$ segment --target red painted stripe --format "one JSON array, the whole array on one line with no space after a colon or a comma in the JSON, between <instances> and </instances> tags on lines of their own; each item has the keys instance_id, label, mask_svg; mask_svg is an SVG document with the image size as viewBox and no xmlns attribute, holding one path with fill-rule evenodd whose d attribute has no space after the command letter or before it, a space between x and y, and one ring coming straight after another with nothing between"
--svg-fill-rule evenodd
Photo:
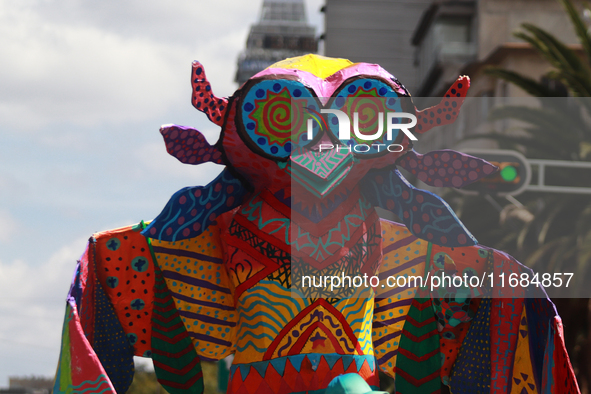
<instances>
[{"instance_id":1,"label":"red painted stripe","mask_svg":"<svg viewBox=\"0 0 591 394\"><path fill-rule=\"evenodd\" d=\"M154 366L159 368L165 371L178 375L184 375L186 374L197 365L201 362L200 361L199 357L195 357L192 361L180 369L175 368L162 363L155 360L153 360Z\"/></svg>"},{"instance_id":2,"label":"red painted stripe","mask_svg":"<svg viewBox=\"0 0 591 394\"><path fill-rule=\"evenodd\" d=\"M187 346L189 347L185 347L182 351L176 353L172 353L164 351L157 349L152 349L152 353L155 354L165 357L170 358L179 358L183 356L192 350L194 348L191 346Z\"/></svg>"},{"instance_id":3,"label":"red painted stripe","mask_svg":"<svg viewBox=\"0 0 591 394\"><path fill-rule=\"evenodd\" d=\"M163 379L158 379L161 385L166 386L168 386L174 388L187 390L188 389L197 381L203 378L203 376L202 372L199 372L199 373L195 375L189 380L185 383L181 383L170 381Z\"/></svg>"},{"instance_id":4,"label":"red painted stripe","mask_svg":"<svg viewBox=\"0 0 591 394\"><path fill-rule=\"evenodd\" d=\"M422 322L419 322L417 321L409 315L407 315L405 324L407 322L413 325L413 326L417 328L421 328L427 325L428 324L435 322L435 316L433 316L430 318Z\"/></svg>"},{"instance_id":5,"label":"red painted stripe","mask_svg":"<svg viewBox=\"0 0 591 394\"><path fill-rule=\"evenodd\" d=\"M439 369L435 371L429 375L421 379L417 379L406 372L395 367L395 373L416 387L418 387L434 379L440 379L440 373ZM437 392L439 391L434 391Z\"/></svg>"},{"instance_id":6,"label":"red painted stripe","mask_svg":"<svg viewBox=\"0 0 591 394\"><path fill-rule=\"evenodd\" d=\"M159 315L152 317L156 320L154 323L155 325L159 325L164 326L164 325L169 323L177 317L177 315L175 314L170 315L172 316L166 317L166 318Z\"/></svg>"},{"instance_id":7,"label":"red painted stripe","mask_svg":"<svg viewBox=\"0 0 591 394\"><path fill-rule=\"evenodd\" d=\"M188 337L188 335L186 331L184 331L172 337L167 337L153 330L152 333L152 337L154 337L168 343L172 345L176 345L179 342L186 337Z\"/></svg>"},{"instance_id":8,"label":"red painted stripe","mask_svg":"<svg viewBox=\"0 0 591 394\"><path fill-rule=\"evenodd\" d=\"M258 237L263 240L271 244L289 254L292 248L284 242L273 236L269 236L266 232L260 229L252 222L242 215L238 214L234 216L234 220L238 223L253 233ZM235 238L233 237L227 237L230 238Z\"/></svg>"},{"instance_id":9,"label":"red painted stripe","mask_svg":"<svg viewBox=\"0 0 591 394\"><path fill-rule=\"evenodd\" d=\"M422 341L431 337L438 334L437 330L436 329L429 332L418 337L409 332L404 329L403 328L402 333L403 335L410 339L414 342L422 342Z\"/></svg>"},{"instance_id":10,"label":"red painted stripe","mask_svg":"<svg viewBox=\"0 0 591 394\"><path fill-rule=\"evenodd\" d=\"M422 311L426 309L427 308L432 306L431 300L430 298L425 300L424 302L419 302L417 298L416 297L413 301L413 306L419 310L420 311Z\"/></svg>"},{"instance_id":11,"label":"red painted stripe","mask_svg":"<svg viewBox=\"0 0 591 394\"><path fill-rule=\"evenodd\" d=\"M348 338L355 344L356 350L360 355L364 354L357 339L348 323L345 320L341 313L324 299L319 299L300 312L299 314L286 325L268 348L264 355L263 360L268 360L272 358L273 354L280 343L285 336L286 333L291 332L294 327L301 322L304 317L308 316L310 312L320 306L323 307L339 321Z\"/></svg>"},{"instance_id":12,"label":"red painted stripe","mask_svg":"<svg viewBox=\"0 0 591 394\"><path fill-rule=\"evenodd\" d=\"M177 329L181 327L184 325L182 321L180 321L175 324L171 326L168 326L156 324L155 324L152 326L156 329L162 330L160 331L170 332Z\"/></svg>"},{"instance_id":13,"label":"red painted stripe","mask_svg":"<svg viewBox=\"0 0 591 394\"><path fill-rule=\"evenodd\" d=\"M406 349L398 347L398 353L416 362L423 362L440 353L440 349L438 348L420 357L410 352Z\"/></svg>"}]
</instances>

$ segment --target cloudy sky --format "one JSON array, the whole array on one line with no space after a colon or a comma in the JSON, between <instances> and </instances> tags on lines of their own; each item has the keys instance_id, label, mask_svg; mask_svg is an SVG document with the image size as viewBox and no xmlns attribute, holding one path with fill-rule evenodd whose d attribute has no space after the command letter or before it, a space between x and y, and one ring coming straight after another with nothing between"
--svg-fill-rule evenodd
<instances>
[{"instance_id":1,"label":"cloudy sky","mask_svg":"<svg viewBox=\"0 0 591 394\"><path fill-rule=\"evenodd\" d=\"M237 87L233 81L237 57L245 42L249 26L256 21L262 1L218 0L85 1L81 0L0 0L0 387L8 387L8 375L53 375L57 364L65 300L75 264L92 233L153 219L174 192L182 187L208 183L220 170L216 165L198 167L183 165L167 154L158 129L161 124L173 123L195 127L203 132L213 144L220 129L208 122L205 115L193 109L190 103L190 75L192 59L201 60L217 95L230 96ZM321 30L322 16L318 11L323 0L306 0L309 20Z\"/></svg>"}]
</instances>

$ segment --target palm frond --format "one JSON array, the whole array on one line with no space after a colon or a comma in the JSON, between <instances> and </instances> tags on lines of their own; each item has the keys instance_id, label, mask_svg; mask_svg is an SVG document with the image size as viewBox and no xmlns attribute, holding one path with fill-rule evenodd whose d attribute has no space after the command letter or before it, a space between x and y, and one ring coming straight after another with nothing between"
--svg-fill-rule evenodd
<instances>
[{"instance_id":1,"label":"palm frond","mask_svg":"<svg viewBox=\"0 0 591 394\"><path fill-rule=\"evenodd\" d=\"M581 134L578 130L585 127L582 121L573 117L565 118L564 113L560 113L548 108L536 108L519 105L509 105L495 108L490 112L488 119L492 121L507 119L512 119L524 122L532 125L543 130L553 138L558 138L562 141L566 141L574 143L578 145L581 141Z\"/></svg>"},{"instance_id":2,"label":"palm frond","mask_svg":"<svg viewBox=\"0 0 591 394\"><path fill-rule=\"evenodd\" d=\"M527 77L515 72L498 67L487 67L484 71L485 74L495 77L516 85L534 97L556 97L560 94L556 91L547 87L535 80Z\"/></svg>"},{"instance_id":3,"label":"palm frond","mask_svg":"<svg viewBox=\"0 0 591 394\"><path fill-rule=\"evenodd\" d=\"M591 38L588 33L587 28L579 13L574 6L571 0L559 0L563 6L567 13L573 25L575 32L578 37L580 42L582 45L586 55L588 61L591 65Z\"/></svg>"}]
</instances>

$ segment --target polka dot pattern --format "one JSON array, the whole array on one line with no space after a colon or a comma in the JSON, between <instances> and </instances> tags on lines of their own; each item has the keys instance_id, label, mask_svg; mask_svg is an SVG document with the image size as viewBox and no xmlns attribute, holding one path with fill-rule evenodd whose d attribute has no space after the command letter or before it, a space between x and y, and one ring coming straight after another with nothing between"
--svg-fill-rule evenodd
<instances>
[{"instance_id":1,"label":"polka dot pattern","mask_svg":"<svg viewBox=\"0 0 591 394\"><path fill-rule=\"evenodd\" d=\"M95 316L94 335L94 342L92 346L110 380L117 392L123 393L127 391L133 379L134 369L134 364L133 357L134 353L130 339L126 334L122 327L121 323L101 285L97 280L94 296L94 312Z\"/></svg>"},{"instance_id":2,"label":"polka dot pattern","mask_svg":"<svg viewBox=\"0 0 591 394\"><path fill-rule=\"evenodd\" d=\"M204 69L201 63L195 60L192 65L192 103L195 108L206 114L210 121L220 126L223 126L224 119L228 104L228 100L225 98L218 98L213 93L209 82L206 77Z\"/></svg>"},{"instance_id":3,"label":"polka dot pattern","mask_svg":"<svg viewBox=\"0 0 591 394\"><path fill-rule=\"evenodd\" d=\"M463 103L470 85L470 80L468 76L460 76L446 93L444 99L437 105L421 111L417 111L417 125L414 130L420 134L425 132L434 127L453 123L459 115L460 108Z\"/></svg>"},{"instance_id":4,"label":"polka dot pattern","mask_svg":"<svg viewBox=\"0 0 591 394\"><path fill-rule=\"evenodd\" d=\"M400 218L413 235L419 238L427 240L437 245L450 246L467 246L477 244L476 240L460 221L446 202L437 195L416 188L407 181L398 170L375 170L371 172L361 181L360 188L367 199L375 206L390 210Z\"/></svg>"},{"instance_id":5,"label":"polka dot pattern","mask_svg":"<svg viewBox=\"0 0 591 394\"><path fill-rule=\"evenodd\" d=\"M195 165L207 162L212 162L218 164L223 164L221 152L216 148L210 145L205 138L199 131L192 128L174 125L169 126L163 126L160 130L166 145L167 152L183 163Z\"/></svg>"},{"instance_id":6,"label":"polka dot pattern","mask_svg":"<svg viewBox=\"0 0 591 394\"><path fill-rule=\"evenodd\" d=\"M423 182L431 186L440 187L451 187L460 188L474 182L495 172L498 168L482 159L451 150L441 150L433 151L423 155L418 153L413 150L406 155L399 161L398 165L410 172Z\"/></svg>"},{"instance_id":7,"label":"polka dot pattern","mask_svg":"<svg viewBox=\"0 0 591 394\"><path fill-rule=\"evenodd\" d=\"M153 307L154 267L148 244L144 236L139 232L146 226L142 222L140 224L102 233L96 234L96 251L97 275L101 283L118 319L122 326L130 345L132 345L136 356L142 356L150 351L151 320ZM117 248L112 250L116 244Z\"/></svg>"},{"instance_id":8,"label":"polka dot pattern","mask_svg":"<svg viewBox=\"0 0 591 394\"><path fill-rule=\"evenodd\" d=\"M220 215L240 205L246 192L241 182L237 179L226 169L219 176L206 186L188 187L180 190L173 195L163 210L142 233L149 238L170 241L186 239L198 236Z\"/></svg>"},{"instance_id":9,"label":"polka dot pattern","mask_svg":"<svg viewBox=\"0 0 591 394\"><path fill-rule=\"evenodd\" d=\"M232 286L223 262L220 234L220 229L216 226L210 226L208 230L189 240L170 242L154 240L152 244L157 263L165 280L175 306L186 330L191 336L198 355L211 359L221 359L230 353L237 320L237 315L231 290Z\"/></svg>"}]
</instances>

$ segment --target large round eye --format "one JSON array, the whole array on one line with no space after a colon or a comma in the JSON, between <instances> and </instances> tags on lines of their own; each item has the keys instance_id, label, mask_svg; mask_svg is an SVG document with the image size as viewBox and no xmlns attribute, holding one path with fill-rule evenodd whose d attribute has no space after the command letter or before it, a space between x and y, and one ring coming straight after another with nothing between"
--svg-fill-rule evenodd
<instances>
[{"instance_id":1,"label":"large round eye","mask_svg":"<svg viewBox=\"0 0 591 394\"><path fill-rule=\"evenodd\" d=\"M295 146L308 146L314 143L318 138L320 129L317 124L308 121L310 109L318 110L317 98L305 86L296 81L284 79L270 79L252 83L247 89L241 98L238 124L248 146L254 151L264 156L274 159L282 159L288 157ZM312 126L308 133L308 122Z\"/></svg>"},{"instance_id":2,"label":"large round eye","mask_svg":"<svg viewBox=\"0 0 591 394\"><path fill-rule=\"evenodd\" d=\"M388 134L388 121L393 124L406 122L401 116L394 114L403 112L402 100L409 98L399 96L389 84L382 80L370 78L360 78L344 84L336 91L331 100L329 109L338 110L346 114L351 127L348 131L344 129L336 114L328 114L329 131L333 138L346 146L350 146L353 153L361 157L372 157L388 153L388 147L397 151L389 145L399 143L402 139L403 134L398 128L392 128Z\"/></svg>"}]
</instances>

